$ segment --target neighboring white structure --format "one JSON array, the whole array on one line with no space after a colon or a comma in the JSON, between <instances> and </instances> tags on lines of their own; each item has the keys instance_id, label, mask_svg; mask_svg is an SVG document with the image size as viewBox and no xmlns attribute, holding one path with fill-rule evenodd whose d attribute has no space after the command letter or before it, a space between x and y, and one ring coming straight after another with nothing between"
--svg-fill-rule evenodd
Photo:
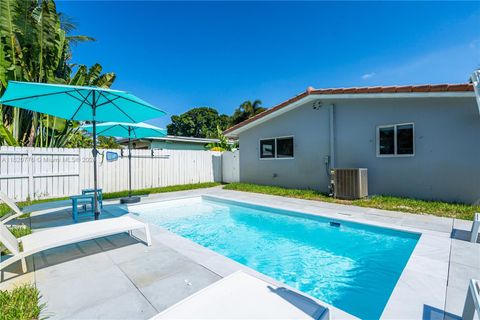
<instances>
[{"instance_id":1,"label":"neighboring white structure","mask_svg":"<svg viewBox=\"0 0 480 320\"><path fill-rule=\"evenodd\" d=\"M369 194L380 194L471 203L480 203L480 117L473 84L455 84L326 89L310 89L256 116L226 130L225 136L240 139L240 181L261 184L329 191L330 178L329 173L331 168L368 168Z\"/></svg>"},{"instance_id":2,"label":"neighboring white structure","mask_svg":"<svg viewBox=\"0 0 480 320\"><path fill-rule=\"evenodd\" d=\"M137 139L132 139L132 148L137 149L158 149L181 150L205 150L207 145L211 143L219 142L219 140L217 139L199 138L168 135L164 137L156 137ZM128 145L128 139L122 139L118 142L123 145Z\"/></svg>"}]
</instances>

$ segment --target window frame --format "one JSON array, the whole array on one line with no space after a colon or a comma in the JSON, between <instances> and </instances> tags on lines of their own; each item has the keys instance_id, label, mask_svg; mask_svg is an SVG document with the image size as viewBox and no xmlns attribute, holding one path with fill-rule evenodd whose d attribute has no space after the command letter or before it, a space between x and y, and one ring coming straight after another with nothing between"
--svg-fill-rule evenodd
<instances>
[{"instance_id":1,"label":"window frame","mask_svg":"<svg viewBox=\"0 0 480 320\"><path fill-rule=\"evenodd\" d=\"M275 159L277 154L276 138L265 138L263 139L259 139L259 153L258 155L260 160L266 160ZM274 146L273 145L274 153L272 157L262 157L262 141L271 141L269 140L273 140Z\"/></svg>"},{"instance_id":2,"label":"window frame","mask_svg":"<svg viewBox=\"0 0 480 320\"><path fill-rule=\"evenodd\" d=\"M400 123L384 125L378 125L376 128L376 156L380 158L403 157L414 157L416 152L415 143L415 122L407 122L405 123ZM412 147L413 151L412 154L397 154L397 127L405 125L412 125ZM388 128L393 126L394 130L394 154L380 154L380 128Z\"/></svg>"},{"instance_id":3,"label":"window frame","mask_svg":"<svg viewBox=\"0 0 480 320\"><path fill-rule=\"evenodd\" d=\"M292 135L289 135L285 136L279 136L275 137L263 138L258 139L258 156L259 160L290 160L295 159L295 152L296 154L295 147L295 137ZM291 157L279 157L277 156L278 150L277 143L277 139L285 139L288 138L292 138L293 146L293 156ZM261 141L265 141L263 140L274 140L275 142L275 152L274 157L268 158L262 158L261 155Z\"/></svg>"}]
</instances>

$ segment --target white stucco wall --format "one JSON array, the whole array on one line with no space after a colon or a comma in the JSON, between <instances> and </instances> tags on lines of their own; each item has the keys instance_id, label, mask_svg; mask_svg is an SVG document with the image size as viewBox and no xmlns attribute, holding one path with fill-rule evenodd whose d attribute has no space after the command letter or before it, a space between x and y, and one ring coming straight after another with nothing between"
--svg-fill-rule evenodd
<instances>
[{"instance_id":1,"label":"white stucco wall","mask_svg":"<svg viewBox=\"0 0 480 320\"><path fill-rule=\"evenodd\" d=\"M474 203L480 201L480 115L474 98L455 98L391 98L324 101L321 110L313 110L312 103L308 103L246 131L240 134L240 180L246 182L300 188L310 188L328 192L328 179L324 162L324 157L329 155L329 119L328 104L335 103L335 151L336 167L366 167L369 171L369 194L385 194L418 198ZM378 158L376 154L376 126L400 123L415 122L415 156L409 157ZM259 160L259 139L287 135L294 135L295 159Z\"/></svg>"}]
</instances>

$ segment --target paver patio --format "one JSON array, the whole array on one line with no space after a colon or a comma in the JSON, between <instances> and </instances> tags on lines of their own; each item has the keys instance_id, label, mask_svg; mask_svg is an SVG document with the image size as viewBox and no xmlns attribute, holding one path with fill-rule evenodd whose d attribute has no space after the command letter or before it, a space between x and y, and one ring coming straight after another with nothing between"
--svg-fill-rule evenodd
<instances>
[{"instance_id":1,"label":"paver patio","mask_svg":"<svg viewBox=\"0 0 480 320\"><path fill-rule=\"evenodd\" d=\"M258 276L268 278L248 268L157 226L151 225L153 245L148 247L125 234L107 237L49 250L28 258L29 273L20 275L8 272L20 267L16 263L3 274L5 279L0 285L1 289L26 281L33 281L40 290L47 305L45 314L53 319L71 318L80 319L104 318L115 319L146 319L188 296L238 269L245 270ZM224 190L218 187L212 188L151 195L143 199L142 203L194 196L209 195L304 212L353 221L422 232L422 236L385 309L384 317L394 318L400 314L417 319L458 319L461 314L470 277L480 278L480 244L473 244L466 241L471 222L447 218L413 215L395 212L273 196ZM37 230L72 223L68 201L31 206L29 210L37 210L29 220L33 229ZM127 213L127 208L116 201L106 201L102 217L107 218ZM331 318L354 318L332 307Z\"/></svg>"}]
</instances>

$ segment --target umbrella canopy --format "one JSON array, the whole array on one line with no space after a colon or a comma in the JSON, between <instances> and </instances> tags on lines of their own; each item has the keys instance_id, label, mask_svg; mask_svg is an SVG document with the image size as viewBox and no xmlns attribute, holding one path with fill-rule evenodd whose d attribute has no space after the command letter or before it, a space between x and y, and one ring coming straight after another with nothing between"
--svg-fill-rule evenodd
<instances>
[{"instance_id":1,"label":"umbrella canopy","mask_svg":"<svg viewBox=\"0 0 480 320\"><path fill-rule=\"evenodd\" d=\"M160 128L146 123L136 123L114 122L107 122L103 123L99 123L96 125L97 131L97 135L116 137L135 138L155 137L159 137L166 136L167 133L165 129ZM92 133L93 129L93 125L83 125L82 129Z\"/></svg>"},{"instance_id":2,"label":"umbrella canopy","mask_svg":"<svg viewBox=\"0 0 480 320\"><path fill-rule=\"evenodd\" d=\"M113 122L107 122L105 123L100 123L96 125L97 135L116 137L128 137L128 148L129 152L128 156L129 162L129 194L127 198L122 198L120 203L134 203L140 201L140 197L132 197L132 190L131 183L132 185L131 162L131 138L157 137L166 136L166 130L146 123L135 123ZM81 128L92 133L93 131L93 125L85 125Z\"/></svg>"},{"instance_id":3,"label":"umbrella canopy","mask_svg":"<svg viewBox=\"0 0 480 320\"><path fill-rule=\"evenodd\" d=\"M165 112L127 92L93 87L75 86L26 82L9 81L6 90L0 99L0 103L50 115L69 120L92 121L93 144L94 186L94 207L95 219L99 219L99 213L97 191L97 156L98 152L96 146L96 121L105 121L138 122L163 116Z\"/></svg>"},{"instance_id":4,"label":"umbrella canopy","mask_svg":"<svg viewBox=\"0 0 480 320\"><path fill-rule=\"evenodd\" d=\"M0 100L0 103L33 111L47 114L68 120L89 121L98 121L103 122L107 121L138 122L159 117L165 115L165 112L155 107L130 93L122 91L93 87L74 86L66 85L25 82L9 81L6 91ZM95 118L92 117L92 110L95 109Z\"/></svg>"}]
</instances>

